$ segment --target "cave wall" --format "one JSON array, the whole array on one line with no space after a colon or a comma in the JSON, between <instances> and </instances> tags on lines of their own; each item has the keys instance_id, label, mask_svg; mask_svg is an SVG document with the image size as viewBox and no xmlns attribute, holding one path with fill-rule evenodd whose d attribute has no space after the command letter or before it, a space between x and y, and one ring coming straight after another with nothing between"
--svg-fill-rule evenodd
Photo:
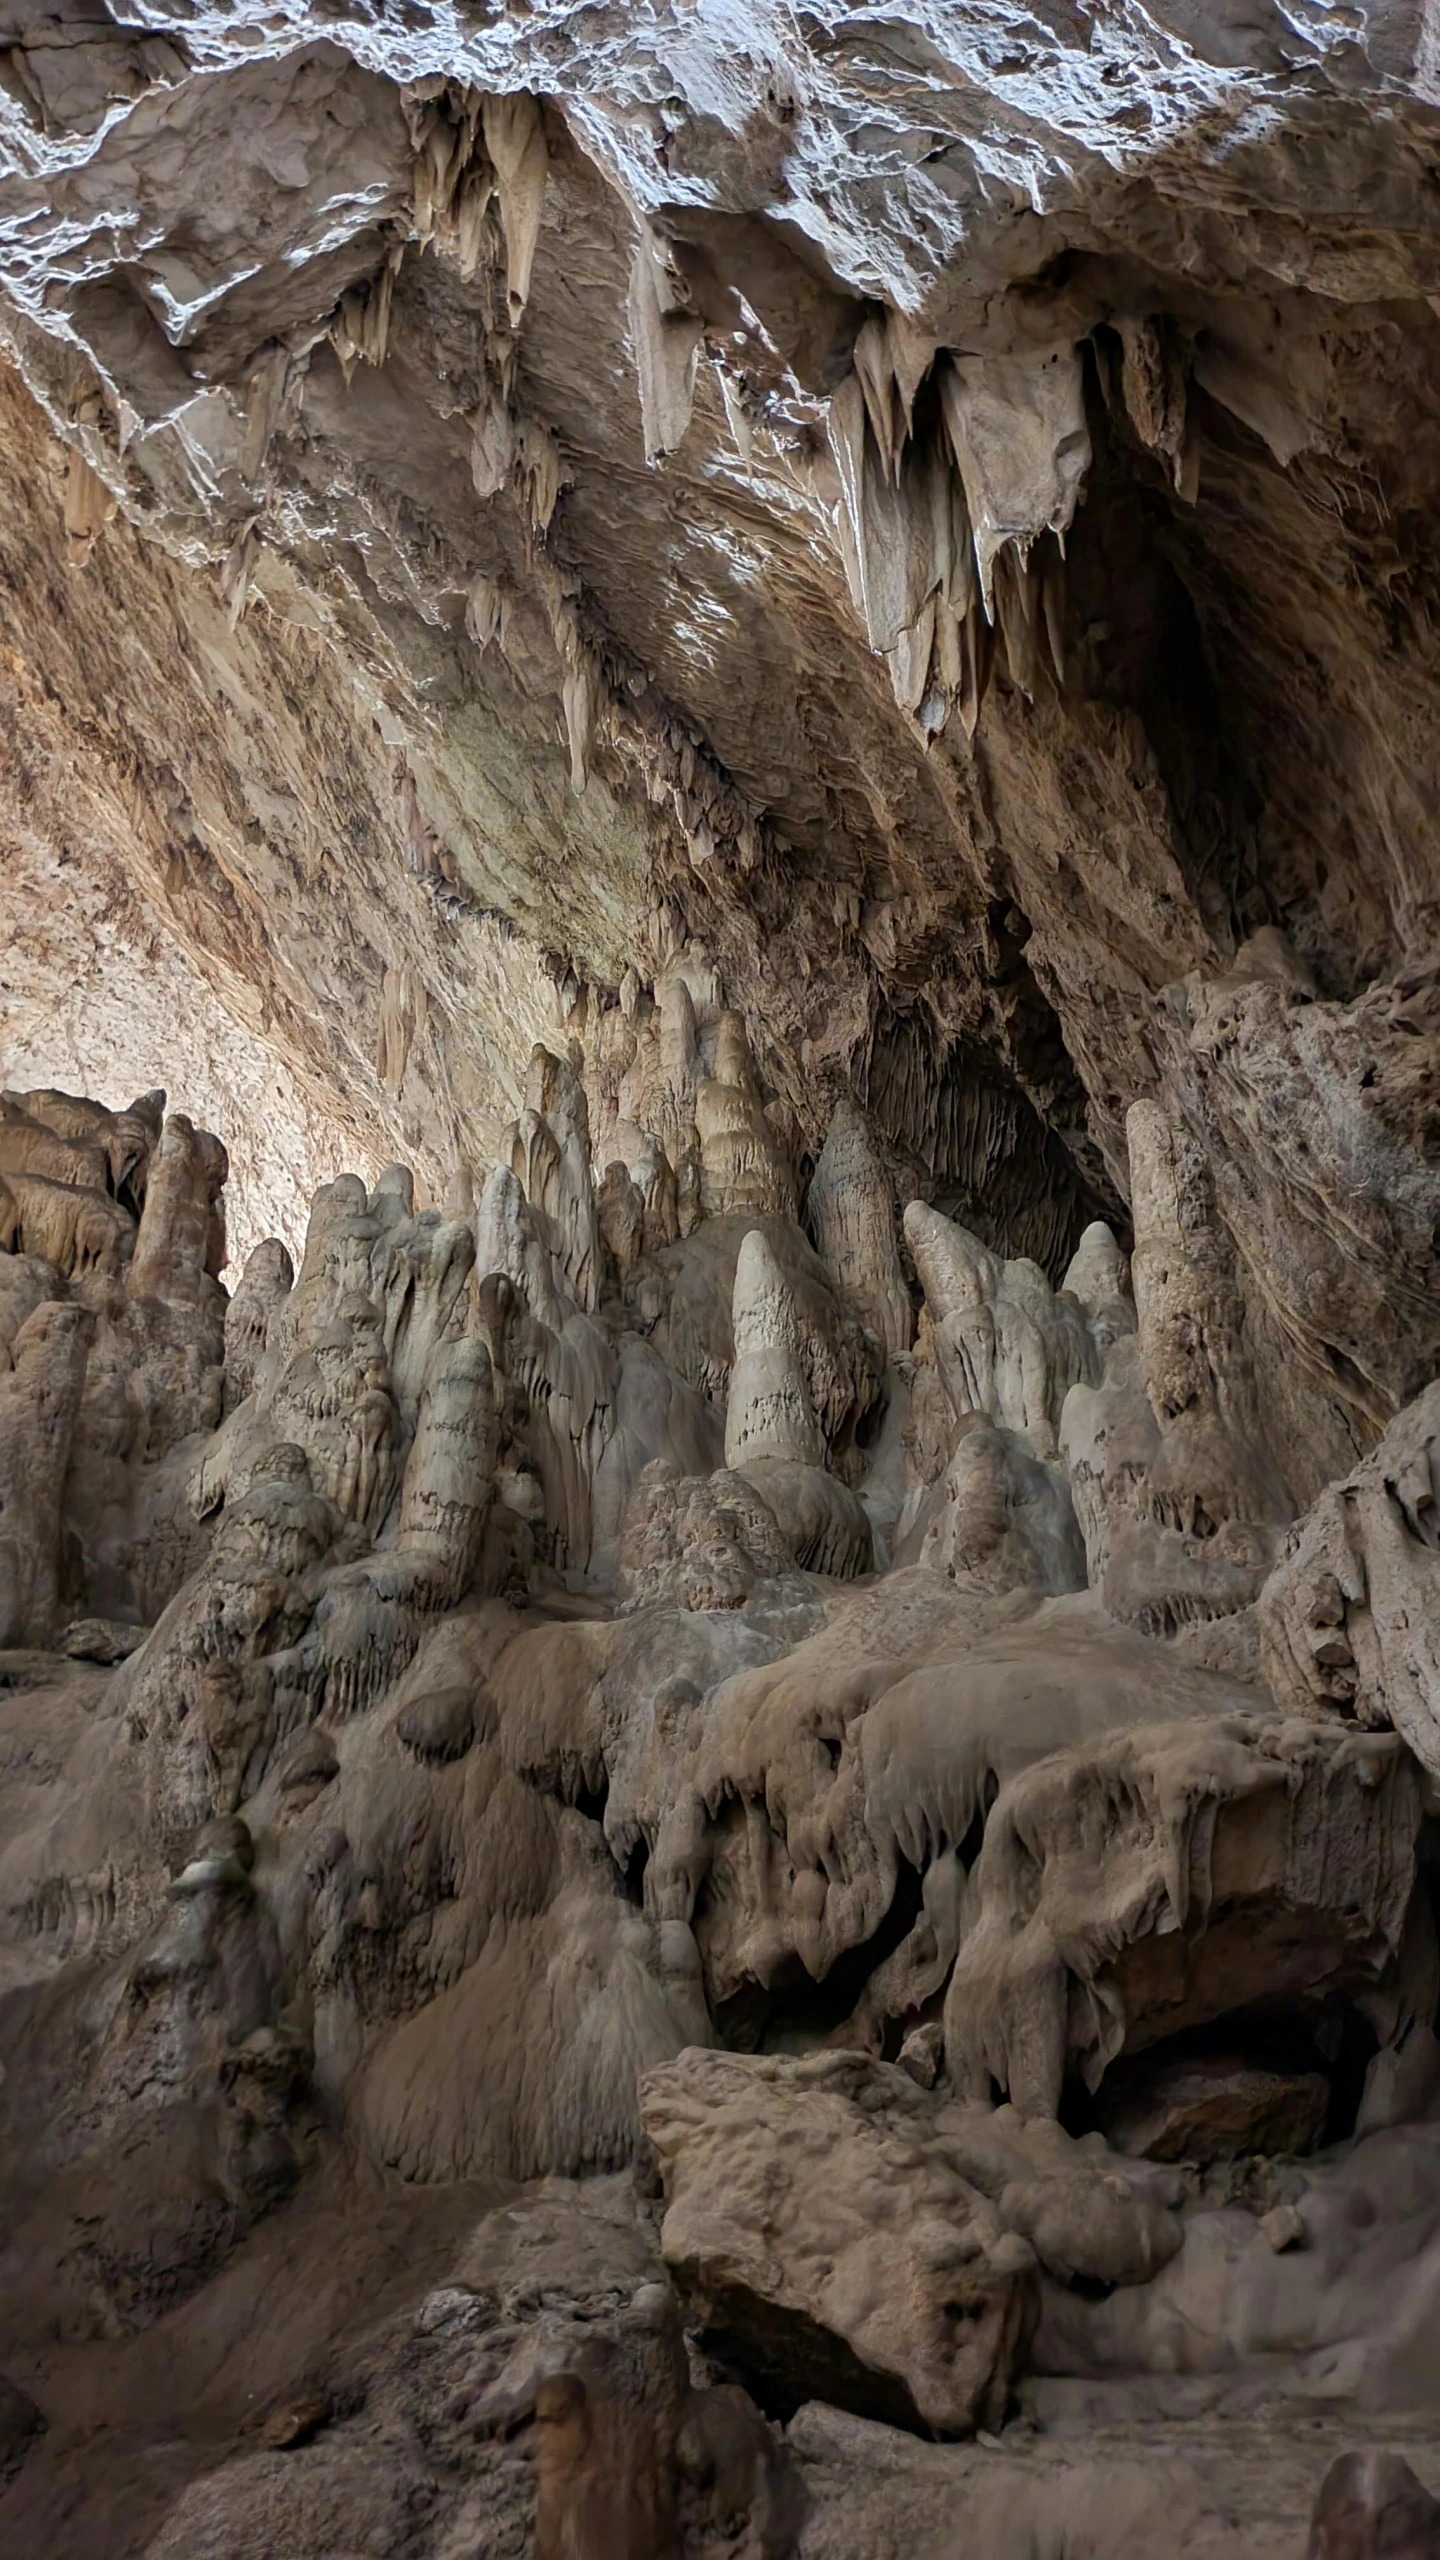
<instances>
[{"instance_id":1,"label":"cave wall","mask_svg":"<svg viewBox=\"0 0 1440 2560\"><path fill-rule=\"evenodd\" d=\"M979 2560L1152 2560L1365 2560L1433 2547L1440 2088L1436 1866L1440 1203L1435 405L1440 347L1440 99L1431 11L1389 1L891 10L287 0L177 9L0 0L0 2170L0 2513L27 2552L83 2538L100 2560L353 2548L554 2560L941 2560L962 2512Z\"/></svg>"}]
</instances>

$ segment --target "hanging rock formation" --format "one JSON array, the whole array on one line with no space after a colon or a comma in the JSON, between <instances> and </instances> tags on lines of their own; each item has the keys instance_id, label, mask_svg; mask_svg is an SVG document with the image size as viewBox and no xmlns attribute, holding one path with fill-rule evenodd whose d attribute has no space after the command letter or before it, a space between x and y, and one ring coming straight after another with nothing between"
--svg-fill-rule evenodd
<instances>
[{"instance_id":1,"label":"hanging rock formation","mask_svg":"<svg viewBox=\"0 0 1440 2560\"><path fill-rule=\"evenodd\" d=\"M1114 2360L1157 2378L1219 2213L1236 2335L1249 2334L1247 2234L1280 2267L1377 2143L1413 2137L1416 2210L1432 2211L1427 2120L1440 2090L1440 1973L1427 1853L1428 1404L1423 1396L1298 1527L1258 1602L1138 1619L1115 1576L1123 1542L1178 1592L1180 1539L1217 1546L1205 1498L1274 1540L1281 1509L1208 1227L1144 1205L1134 1263L1092 1222L1060 1288L920 1203L905 1218L925 1296L915 1355L900 1347L903 1268L874 1153L845 1113L860 1213L829 1164L808 1213L831 1270L771 1191L747 1214L733 1187L772 1156L726 1141L725 1177L686 1234L636 1219L622 1260L599 1214L583 1054L535 1060L532 1103L468 1221L420 1208L403 1169L318 1190L299 1267L270 1239L225 1298L222 1151L182 1116L139 1118L37 1178L132 1218L132 1250L117 1268L1 1255L5 1725L15 1784L0 1837L0 1886L18 1982L1 2135L20 2181L10 2362L43 2389L33 2341L58 2329L84 2369L94 2309L144 2357L281 2233L304 2254L326 2181L389 2174L422 2217L477 2179L548 2180L569 2233L589 2181L618 2180L649 2305L585 2335L521 2306L476 2367L474 2449L451 2462L436 2513L477 2497L563 2548L614 2507L638 2548L716 2550L721 2513L801 2552L810 2403L900 2429L994 2438L1018 2398ZM1384 2406L1402 2407L1415 2352L1357 2271L1358 2356ZM9 2493L39 2518L67 2438L42 2397ZM686 2317L723 2382L692 2407L666 2359ZM773 1124L712 988L708 1014L755 1133ZM394 2402L385 2329L348 2315L380 2408ZM226 2466L209 2474L206 2531L234 2550ZM901 1536L900 1560L877 1575L871 1502ZM357 2385L338 2369L299 2409L343 2410ZM169 2526L149 2507L155 2551L202 2495L198 2469ZM458 2285L455 2335L493 2337ZM290 2411L278 2443L336 2427ZM1172 1452L1206 1476L1182 1496Z\"/></svg>"},{"instance_id":2,"label":"hanging rock formation","mask_svg":"<svg viewBox=\"0 0 1440 2560\"><path fill-rule=\"evenodd\" d=\"M0 2536L23 2560L412 2554L412 2560L951 2560L1356 2560L1430 2552L1440 2491L1440 1576L1440 958L1438 49L1430 10L1373 0L1039 11L491 8L274 0L119 13L17 2L0 32Z\"/></svg>"}]
</instances>

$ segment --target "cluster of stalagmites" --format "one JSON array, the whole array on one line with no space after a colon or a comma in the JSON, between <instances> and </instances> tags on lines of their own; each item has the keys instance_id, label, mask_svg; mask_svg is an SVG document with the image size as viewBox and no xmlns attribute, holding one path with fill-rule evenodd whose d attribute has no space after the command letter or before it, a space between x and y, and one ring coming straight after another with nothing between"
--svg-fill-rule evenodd
<instances>
[{"instance_id":1,"label":"cluster of stalagmites","mask_svg":"<svg viewBox=\"0 0 1440 2560\"><path fill-rule=\"evenodd\" d=\"M1134 1254L1092 1225L1058 1286L917 1201L899 1219L862 1111L845 1102L814 1165L760 1088L743 1029L698 959L618 1007L590 1058L535 1052L529 1098L495 1168L459 1178L452 1210L417 1209L403 1171L318 1192L299 1268L271 1241L224 1293L223 1150L152 1095L116 1113L52 1092L0 1096L0 1659L9 1754L0 1895L55 2063L25 2084L65 2102L29 2135L77 2192L124 2128L105 2236L56 2266L52 2322L144 2324L295 2182L317 2119L409 2181L572 2176L658 2162L664 2256L693 2324L774 2417L811 2397L939 2435L1000 2428L1023 2377L1245 2373L1305 2393L1343 2356L1373 2407L1399 2393L1423 2343L1440 2231L1440 1980L1424 1843L1440 1758L1440 1388L1426 1391L1303 1519L1262 1431L1244 1315L1196 1148L1149 1102L1130 1115ZM764 2550L790 2547L768 2460L746 2453L747 2498L771 2500ZM560 2360L573 2409L612 2385ZM1417 2282L1389 2274L1400 2219Z\"/></svg>"}]
</instances>

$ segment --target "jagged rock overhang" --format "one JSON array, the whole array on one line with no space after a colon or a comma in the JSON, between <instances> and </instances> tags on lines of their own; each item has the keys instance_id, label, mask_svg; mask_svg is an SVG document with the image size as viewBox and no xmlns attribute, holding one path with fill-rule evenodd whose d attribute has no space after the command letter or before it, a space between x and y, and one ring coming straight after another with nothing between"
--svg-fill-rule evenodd
<instances>
[{"instance_id":1,"label":"jagged rock overhang","mask_svg":"<svg viewBox=\"0 0 1440 2560\"><path fill-rule=\"evenodd\" d=\"M1125 1104L1167 1071L1152 999L1265 924L1284 924L1326 996L1349 997L1432 931L1427 497L1417 420L1432 410L1434 250L1423 182L1429 109L1375 35L1363 78L1313 10L1277 50L1234 28L1202 49L1158 22L1129 61L1107 26L993 59L963 19L944 62L838 25L732 59L671 27L564 11L477 31L446 12L336 21L318 45L296 15L190 21L179 35L20 46L11 64L9 281L23 366L71 445L70 545L102 562L116 497L166 549L212 576L239 631L304 632L371 698L391 766L363 1046L389 1067L414 1048L425 1095L389 1116L407 1153L443 1163L474 1100L459 1049L507 998L464 945L491 912L553 958L562 1028L691 936L708 942L813 1150L836 1087L879 1091L896 1018L913 1057L889 1139L963 1194L967 1168L940 1161L955 1061L1039 1122L1051 1202L1030 1240L1058 1270L1069 1199L1116 1205ZM855 540L938 454L964 519L941 576L893 631ZM1010 540L980 432L995 403L1064 432L1029 456L1041 506ZM126 245L98 214L160 137L176 178ZM251 119L286 166L209 184L214 135ZM299 1046L373 1102L347 1020ZM1340 214L1384 153L1386 223L1359 242ZM221 865L242 901L272 850L240 844ZM312 966L291 1028L334 1002Z\"/></svg>"}]
</instances>

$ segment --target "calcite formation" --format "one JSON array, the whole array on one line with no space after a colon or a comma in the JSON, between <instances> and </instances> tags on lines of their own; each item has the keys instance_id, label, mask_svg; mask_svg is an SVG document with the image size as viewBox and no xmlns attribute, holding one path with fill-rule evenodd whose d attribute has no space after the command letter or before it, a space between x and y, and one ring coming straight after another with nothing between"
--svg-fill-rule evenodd
<instances>
[{"instance_id":1,"label":"calcite formation","mask_svg":"<svg viewBox=\"0 0 1440 2560\"><path fill-rule=\"evenodd\" d=\"M673 2560L1029 2560L1380 2560L1435 2543L1440 2256L1440 1141L1437 40L1431 10L1378 0L984 9L236 0L181 9L13 0L0 31L0 2544L21 2554Z\"/></svg>"},{"instance_id":2,"label":"calcite formation","mask_svg":"<svg viewBox=\"0 0 1440 2560\"><path fill-rule=\"evenodd\" d=\"M1289 1531L1208 1245L1177 1243L1173 1188L1137 1181L1134 1257L1093 1221L1056 1286L927 1204L898 1211L880 1140L851 1103L819 1184L812 1244L778 1178L762 1079L720 987L681 976L682 1057L724 1073L636 1078L625 1097L635 1216L602 1218L620 1187L592 1153L606 1098L584 1046L531 1056L525 1110L463 1209L422 1208L404 1168L320 1186L299 1260L268 1238L225 1291L225 1151L157 1092L118 1112L50 1091L6 1096L12 1171L58 1204L0 1253L5 1799L0 1879L11 1957L2 2135L19 2203L11 2231L14 2472L22 2537L50 2513L73 2419L46 2405L42 2337L60 2336L80 2390L97 2333L122 2336L136 2373L272 2244L346 2248L369 2180L392 2178L418 2214L502 2180L561 2198L560 2231L579 2232L587 2180L624 2200L631 2287L557 2313L544 2292L432 2315L471 2343L446 2388L471 2417L427 2490L442 2536L483 2515L499 2550L725 2550L804 2551L806 2410L817 2401L900 2430L995 2441L1033 2382L1170 2371L1172 2325L1210 2284L1199 2370L1265 2333L1254 2262L1304 2268L1381 2144L1410 2138L1410 2211L1440 2217L1436 1938L1427 1831L1439 1758L1426 1705L1430 1483L1425 1396ZM388 2513L380 2483L332 2438L352 2406L395 2410L402 2335L353 2311L342 2364L268 2365L267 2459L326 2458L347 2513ZM169 2523L152 2497L113 2548L249 2550L244 2454L195 2462ZM1335 2278L1372 2403L1405 2409L1416 2349L1367 2260ZM1290 1543L1265 1583L1197 1578L1193 1557L1223 1540L1226 1486L1237 1517ZM1324 2305L1277 2277L1294 2339L1298 2399L1325 2337ZM1116 1596L1122 1536L1158 1595L1145 1622ZM1150 1123L1134 1123L1138 1161L1174 1165ZM306 2538L277 2486L270 2531ZM676 2362L687 2320L710 2380Z\"/></svg>"}]
</instances>

